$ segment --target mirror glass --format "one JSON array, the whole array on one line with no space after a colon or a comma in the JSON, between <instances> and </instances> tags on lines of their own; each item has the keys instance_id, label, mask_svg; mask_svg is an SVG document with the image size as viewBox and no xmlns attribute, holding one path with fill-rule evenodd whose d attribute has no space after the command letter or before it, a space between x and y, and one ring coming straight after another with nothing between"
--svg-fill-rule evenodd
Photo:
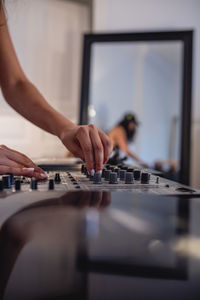
<instances>
[{"instance_id":1,"label":"mirror glass","mask_svg":"<svg viewBox=\"0 0 200 300\"><path fill-rule=\"evenodd\" d=\"M161 162L173 161L178 166L180 159L181 123L182 79L183 42L179 41L147 41L145 42L109 42L93 43L91 47L91 57L89 91L88 122L96 125L107 133L117 125L123 118L126 113L132 113L137 118L138 124L133 141L129 144L130 149L151 167L154 167L156 162L163 161ZM136 163L129 159L129 163Z\"/></svg>"}]
</instances>

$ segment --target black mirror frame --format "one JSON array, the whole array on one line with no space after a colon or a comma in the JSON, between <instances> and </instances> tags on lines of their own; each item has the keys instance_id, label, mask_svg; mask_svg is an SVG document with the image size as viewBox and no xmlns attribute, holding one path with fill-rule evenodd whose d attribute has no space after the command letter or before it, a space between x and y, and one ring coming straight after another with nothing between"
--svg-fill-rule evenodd
<instances>
[{"instance_id":1,"label":"black mirror frame","mask_svg":"<svg viewBox=\"0 0 200 300\"><path fill-rule=\"evenodd\" d=\"M191 143L191 122L192 100L192 65L193 43L193 30L188 30L186 31L173 31L151 32L120 33L92 34L88 34L84 35L83 59L82 66L82 73L81 90L80 105L79 124L88 124L88 114L89 92L90 65L91 55L91 47L93 43L110 42L157 41L183 41L182 86L182 110L181 115L182 119L181 134L181 143L180 174L179 182L188 185L190 184L190 165Z\"/></svg>"}]
</instances>

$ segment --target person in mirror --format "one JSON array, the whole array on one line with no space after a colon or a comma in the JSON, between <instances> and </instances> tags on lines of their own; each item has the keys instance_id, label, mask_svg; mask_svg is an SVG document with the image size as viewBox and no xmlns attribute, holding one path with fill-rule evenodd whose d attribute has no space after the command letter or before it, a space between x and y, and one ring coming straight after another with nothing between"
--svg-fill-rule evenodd
<instances>
[{"instance_id":1,"label":"person in mirror","mask_svg":"<svg viewBox=\"0 0 200 300\"><path fill-rule=\"evenodd\" d=\"M114 128L110 130L108 134L112 142L114 149L114 153L120 150L124 153L129 157L130 157L139 164L144 167L149 167L147 163L145 162L129 149L129 143L134 141L134 139L136 132L138 124L138 122L134 114L130 113L127 113L119 123Z\"/></svg>"},{"instance_id":2,"label":"person in mirror","mask_svg":"<svg viewBox=\"0 0 200 300\"><path fill-rule=\"evenodd\" d=\"M103 165L108 159L112 151L112 144L108 136L94 125L79 126L73 123L58 112L52 107L48 103L37 89L27 78L22 69L18 60L10 37L5 14L3 0L0 0L0 85L4 98L11 107L28 120L42 129L58 137L69 151L86 162L87 169L90 173L96 171L101 171ZM46 178L46 173L25 155L3 145L0 145L0 174L11 173L15 175L20 175L34 177L38 179L42 179Z\"/></svg>"}]
</instances>

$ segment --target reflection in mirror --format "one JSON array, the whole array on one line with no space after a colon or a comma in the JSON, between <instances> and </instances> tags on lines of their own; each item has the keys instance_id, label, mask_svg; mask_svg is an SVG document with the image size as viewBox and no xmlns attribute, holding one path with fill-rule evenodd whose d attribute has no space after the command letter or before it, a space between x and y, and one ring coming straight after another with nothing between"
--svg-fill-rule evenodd
<instances>
[{"instance_id":1,"label":"reflection in mirror","mask_svg":"<svg viewBox=\"0 0 200 300\"><path fill-rule=\"evenodd\" d=\"M182 73L183 43L180 41L163 41L151 42L119 42L93 43L91 50L90 81L89 90L88 122L93 123L109 134L122 121L126 113L132 113L138 121L138 126L136 126L136 133L133 139L128 146L130 151L138 157L140 161L146 162L150 166L159 168L164 167L170 164L179 165L180 157L181 125L182 85ZM127 162L135 164L137 162L129 158ZM119 141L113 140L115 146L119 146Z\"/></svg>"}]
</instances>

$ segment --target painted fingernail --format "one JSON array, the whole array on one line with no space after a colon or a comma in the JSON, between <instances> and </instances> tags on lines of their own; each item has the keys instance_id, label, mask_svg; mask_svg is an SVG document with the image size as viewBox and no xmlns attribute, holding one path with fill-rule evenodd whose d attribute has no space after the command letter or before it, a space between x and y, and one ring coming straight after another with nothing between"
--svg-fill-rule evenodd
<instances>
[{"instance_id":1,"label":"painted fingernail","mask_svg":"<svg viewBox=\"0 0 200 300\"><path fill-rule=\"evenodd\" d=\"M43 173L40 173L40 177L45 178L47 178L47 175Z\"/></svg>"},{"instance_id":2,"label":"painted fingernail","mask_svg":"<svg viewBox=\"0 0 200 300\"><path fill-rule=\"evenodd\" d=\"M33 172L34 170L34 168L23 168L24 172L25 171Z\"/></svg>"},{"instance_id":3,"label":"painted fingernail","mask_svg":"<svg viewBox=\"0 0 200 300\"><path fill-rule=\"evenodd\" d=\"M90 172L91 176L94 176L95 172L95 170L93 168Z\"/></svg>"}]
</instances>

